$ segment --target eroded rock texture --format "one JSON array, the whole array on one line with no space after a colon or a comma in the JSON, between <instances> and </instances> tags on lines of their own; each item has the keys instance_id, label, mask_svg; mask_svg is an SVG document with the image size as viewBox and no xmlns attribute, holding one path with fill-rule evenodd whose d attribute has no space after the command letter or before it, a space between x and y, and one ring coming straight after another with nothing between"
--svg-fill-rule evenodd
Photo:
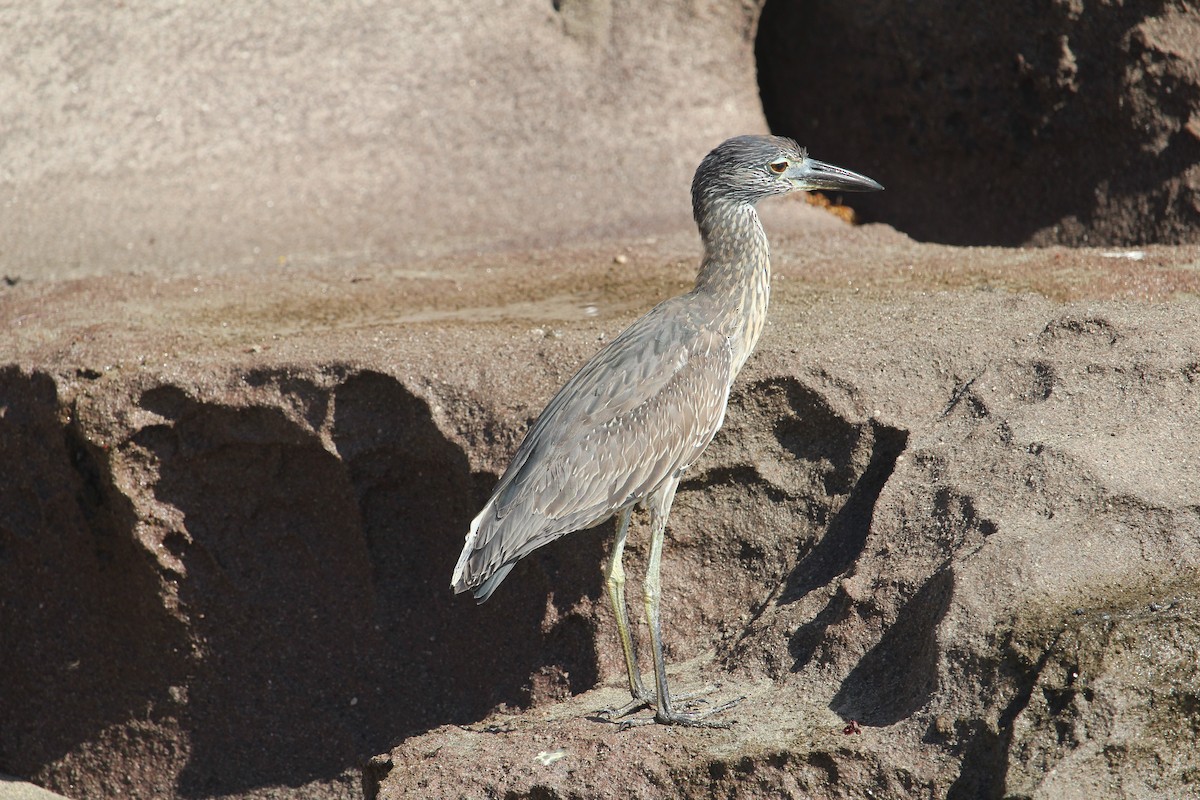
<instances>
[{"instance_id":1,"label":"eroded rock texture","mask_svg":"<svg viewBox=\"0 0 1200 800\"><path fill-rule=\"evenodd\" d=\"M395 738L449 719L473 720L498 703L529 702L529 675L544 667L565 678L561 691L588 689L596 679L589 624L542 629L544 582L466 625L453 623L445 571L485 482L473 475L461 449L437 429L424 402L393 377L374 371L254 370L202 387L180 382L129 385L87 374L69 379L7 367L4 373L3 458L6 470L0 531L4 592L0 622L6 643L0 704L6 711L0 737L5 769L81 796L199 796L248 792L265 785L349 780L342 774ZM520 657L481 665L480 654L502 649ZM585 568L572 553L566 572ZM516 624L486 624L500 615Z\"/></svg>"},{"instance_id":2,"label":"eroded rock texture","mask_svg":"<svg viewBox=\"0 0 1200 800\"><path fill-rule=\"evenodd\" d=\"M747 694L731 730L696 734L657 730L615 735L588 713L621 697L619 687L521 717L494 716L478 727L444 728L407 741L367 772L378 797L486 795L522 797L719 796L930 797L1184 796L1197 778L1198 687L1190 679L1199 632L1195 595L1200 586L1200 512L1195 468L1200 452L1190 423L1198 398L1195 330L1178 338L1163 316L1112 308L1063 308L1006 300L959 309L956 344L919 347L911 320L879 332L925 352L879 369L889 377L793 361L791 378L773 372L788 361L774 352L735 395L729 422L677 500L666 564L672 655L678 662L716 647L716 664L682 664L677 683L720 681L722 694ZM927 303L892 309L906 319L939 320ZM921 374L923 386L897 399L891 380ZM534 755L562 751L561 761L541 767ZM958 326L969 320L990 320L971 332Z\"/></svg>"},{"instance_id":3,"label":"eroded rock texture","mask_svg":"<svg viewBox=\"0 0 1200 800\"><path fill-rule=\"evenodd\" d=\"M1196 602L1200 561L1196 430L1200 341L1193 305L1054 304L1033 297L983 292L925 297L830 295L817 308L780 307L775 332L734 392L726 426L679 492L666 553L667 640L679 690L716 681L717 697L746 694L730 731L617 730L592 712L621 700L623 670L598 571L610 526L564 538L521 563L491 603L477 607L445 587L465 529L544 393L595 345L595 335L433 327L376 351L335 336L321 347L356 355L317 366L244 352L220 367L205 358L139 366L106 345L73 357L79 367L3 369L0 455L7 467L0 502L0 628L4 638L0 751L5 769L74 796L443 797L779 796L1056 797L1067 787L1119 787L1124 796L1179 795L1197 776ZM646 548L636 531L627 557L636 588ZM862 314L874 324L866 350ZM564 752L545 767L535 757Z\"/></svg>"}]
</instances>

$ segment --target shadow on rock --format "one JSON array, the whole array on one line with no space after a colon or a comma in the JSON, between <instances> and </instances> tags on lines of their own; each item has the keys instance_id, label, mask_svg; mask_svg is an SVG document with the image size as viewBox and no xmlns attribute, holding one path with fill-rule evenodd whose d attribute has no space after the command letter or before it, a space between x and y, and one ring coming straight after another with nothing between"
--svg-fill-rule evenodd
<instances>
[{"instance_id":1,"label":"shadow on rock","mask_svg":"<svg viewBox=\"0 0 1200 800\"><path fill-rule=\"evenodd\" d=\"M1190 171L1200 158L1200 140L1183 132L1200 96L1190 54L1192 15L1167 2L1101 4L1080 15L1069 3L1000 4L939 2L917 6L893 0L835 3L771 0L763 5L755 46L760 95L771 130L797 138L819 157L846 164L881 181L889 191L850 202L867 220L885 221L919 240L982 245L1195 242L1199 212L1192 202ZM833 63L854 63L854 69L827 69Z\"/></svg>"},{"instance_id":2,"label":"shadow on rock","mask_svg":"<svg viewBox=\"0 0 1200 800\"><path fill-rule=\"evenodd\" d=\"M906 718L924 706L937 688L938 649L935 630L949 608L953 585L953 572L948 568L942 568L904 606L893 625L887 629L880 641L863 657L846 678L830 703L830 708L846 719L855 719L870 726L887 726Z\"/></svg>"},{"instance_id":3,"label":"shadow on rock","mask_svg":"<svg viewBox=\"0 0 1200 800\"><path fill-rule=\"evenodd\" d=\"M837 485L828 487L830 493L849 490L849 496L841 507L832 517L825 533L789 576L778 602L784 604L794 602L849 570L863 550L880 493L894 470L897 459L907 444L908 432L886 426L872 420L863 429L857 448L869 448L869 460L855 483L850 475ZM848 454L840 471L853 470L854 461ZM839 419L843 426L849 425Z\"/></svg>"},{"instance_id":4,"label":"shadow on rock","mask_svg":"<svg viewBox=\"0 0 1200 800\"><path fill-rule=\"evenodd\" d=\"M131 537L136 516L127 498L113 486L105 461L109 456L86 441L72 414L65 423L60 417L60 402L53 378L41 373L26 374L16 367L0 370L0 463L5 465L0 497L0 705L0 771L55 782L58 761L83 750L112 727L133 718L145 719L158 709L173 708L170 687L184 681L184 664L164 654L187 650L185 626L161 605L155 564Z\"/></svg>"},{"instance_id":5,"label":"shadow on rock","mask_svg":"<svg viewBox=\"0 0 1200 800\"><path fill-rule=\"evenodd\" d=\"M768 480L782 494L764 512L793 529L792 543L773 579L778 590L771 602L759 605L734 646L736 663L762 661L797 673L815 658L829 659L827 630L847 619L853 604L843 592L822 592L841 576L852 572L863 553L880 496L908 442L908 432L837 408L822 392L793 379L760 382L731 404L730 426L737 436L739 427L769 427L775 438L764 447L762 439L744 433L739 438L747 452L725 454L748 460L762 480ZM780 653L776 645L785 644L791 663ZM775 630L783 639L765 636L767 630ZM745 417L757 420L752 426L742 421ZM766 648L759 653L755 640Z\"/></svg>"},{"instance_id":6,"label":"shadow on rock","mask_svg":"<svg viewBox=\"0 0 1200 800\"><path fill-rule=\"evenodd\" d=\"M388 654L381 678L393 736L444 723L473 721L498 704L523 705L540 691L577 692L591 688L597 678L593 618L576 610L584 597L599 597L601 537L597 532L578 534L550 545L520 563L490 601L478 607L469 595L454 595L448 584L470 522L494 487L496 475L470 472L465 455L436 428L426 404L389 376L370 372L352 376L336 390L333 437L353 485L374 578L375 617ZM530 680L535 675L549 686L532 686Z\"/></svg>"},{"instance_id":7,"label":"shadow on rock","mask_svg":"<svg viewBox=\"0 0 1200 800\"><path fill-rule=\"evenodd\" d=\"M155 498L183 512L184 530L170 534L163 545L185 566L178 593L191 621L194 644L187 687L187 703L180 720L190 740L190 757L177 782L180 793L192 796L220 794L269 783L297 783L338 774L356 760L361 735L371 739L369 710L373 692L368 657L377 641L371 626L370 570L354 494L340 462L312 432L275 407L233 407L195 402L177 388L163 387L144 394L140 403L171 421L138 430L132 440L155 457L160 475L154 487Z\"/></svg>"},{"instance_id":8,"label":"shadow on rock","mask_svg":"<svg viewBox=\"0 0 1200 800\"><path fill-rule=\"evenodd\" d=\"M481 608L449 590L449 577L470 520L495 478L471 473L464 453L436 427L427 404L389 375L367 372L349 376L331 392L294 377L262 373L249 377L251 384L274 385L298 416L274 406L231 407L196 402L171 386L144 394L141 404L169 421L140 430L133 439L160 464L154 496L183 513L185 532L169 535L165 545L186 567L179 593L193 623L194 648L182 721L190 742L190 757L177 783L181 794L192 796L232 793L270 784L293 785L340 776L402 737L443 723L473 721L499 702L518 706L536 698L537 690L568 692L590 688L596 678L592 619L576 609L587 588L599 594L599 536L551 549L517 570L491 603ZM329 412L334 453L310 427Z\"/></svg>"}]
</instances>

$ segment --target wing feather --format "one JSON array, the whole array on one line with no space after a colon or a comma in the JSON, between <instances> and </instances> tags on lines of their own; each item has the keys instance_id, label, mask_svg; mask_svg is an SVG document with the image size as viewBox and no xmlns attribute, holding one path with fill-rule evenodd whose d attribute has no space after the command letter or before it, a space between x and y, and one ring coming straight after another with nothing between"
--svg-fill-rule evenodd
<instances>
[{"instance_id":1,"label":"wing feather","mask_svg":"<svg viewBox=\"0 0 1200 800\"><path fill-rule=\"evenodd\" d=\"M459 591L474 589L481 603L500 582L489 578L536 548L564 534L594 525L621 509L640 501L697 458L722 424L734 363L729 340L697 323L686 311L686 305L676 298L655 308L587 362L550 402L529 431L489 501L473 524L454 576L454 587Z\"/></svg>"}]
</instances>

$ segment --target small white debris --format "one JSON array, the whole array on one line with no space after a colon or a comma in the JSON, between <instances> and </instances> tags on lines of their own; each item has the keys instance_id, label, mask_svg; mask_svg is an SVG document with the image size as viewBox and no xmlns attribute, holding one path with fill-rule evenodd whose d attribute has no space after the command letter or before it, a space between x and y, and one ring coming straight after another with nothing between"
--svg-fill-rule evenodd
<instances>
[{"instance_id":1,"label":"small white debris","mask_svg":"<svg viewBox=\"0 0 1200 800\"><path fill-rule=\"evenodd\" d=\"M626 264L628 262L628 258L623 254L617 254L613 260L615 264L622 265Z\"/></svg>"},{"instance_id":2,"label":"small white debris","mask_svg":"<svg viewBox=\"0 0 1200 800\"><path fill-rule=\"evenodd\" d=\"M562 749L558 749L553 751L540 751L535 758L538 762L544 766L548 766L565 757L566 751Z\"/></svg>"},{"instance_id":3,"label":"small white debris","mask_svg":"<svg viewBox=\"0 0 1200 800\"><path fill-rule=\"evenodd\" d=\"M1102 257L1111 258L1125 258L1130 260L1139 261L1144 259L1146 255L1145 251L1135 250L1129 251L1108 251L1100 253Z\"/></svg>"}]
</instances>

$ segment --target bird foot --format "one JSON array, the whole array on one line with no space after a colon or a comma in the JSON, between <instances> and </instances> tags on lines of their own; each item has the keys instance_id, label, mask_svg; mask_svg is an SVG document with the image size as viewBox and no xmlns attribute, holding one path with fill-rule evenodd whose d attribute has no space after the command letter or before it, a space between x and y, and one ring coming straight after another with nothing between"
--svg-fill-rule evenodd
<instances>
[{"instance_id":1,"label":"bird foot","mask_svg":"<svg viewBox=\"0 0 1200 800\"><path fill-rule=\"evenodd\" d=\"M600 717L609 721L615 721L627 716L644 708L653 708L656 704L657 700L655 694L647 694L635 696L626 704L617 708L610 708L601 710L597 712Z\"/></svg>"},{"instance_id":2,"label":"bird foot","mask_svg":"<svg viewBox=\"0 0 1200 800\"><path fill-rule=\"evenodd\" d=\"M723 712L735 706L745 699L744 695L700 712L693 711L657 710L653 716L643 718L626 720L620 723L619 730L626 730L630 728L654 723L687 727L726 729L732 725L732 721L720 721L707 719L712 716ZM702 700L694 700L687 704L693 707L697 704L707 702ZM685 701L696 695L680 696L679 700Z\"/></svg>"},{"instance_id":3,"label":"bird foot","mask_svg":"<svg viewBox=\"0 0 1200 800\"><path fill-rule=\"evenodd\" d=\"M617 708L604 709L597 712L598 716L609 721L618 720L643 709L654 709L657 705L657 698L655 693L643 690L633 696L629 702ZM690 710L701 704L708 703L702 698L720 689L718 685L711 685L696 691L674 696L673 700L681 703ZM715 713L737 703L744 698L740 698L718 709L708 710L705 715Z\"/></svg>"}]
</instances>

